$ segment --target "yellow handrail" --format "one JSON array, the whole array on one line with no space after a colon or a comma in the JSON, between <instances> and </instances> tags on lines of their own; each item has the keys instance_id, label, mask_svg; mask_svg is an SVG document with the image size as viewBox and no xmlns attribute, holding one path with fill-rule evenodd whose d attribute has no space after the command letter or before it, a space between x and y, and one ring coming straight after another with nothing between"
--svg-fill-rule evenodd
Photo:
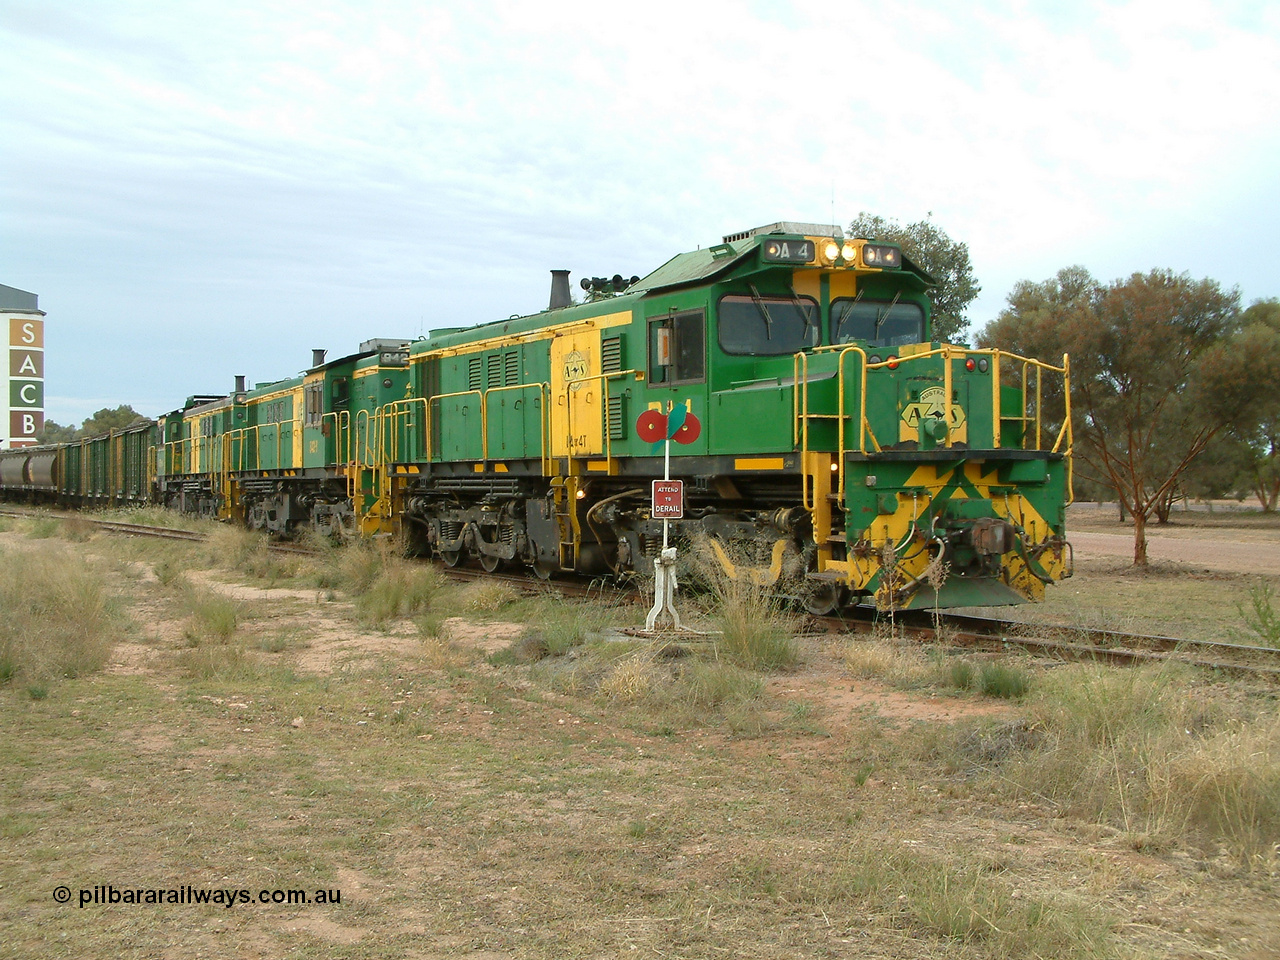
<instances>
[{"instance_id":1,"label":"yellow handrail","mask_svg":"<svg viewBox=\"0 0 1280 960\"><path fill-rule=\"evenodd\" d=\"M487 460L487 422L483 391L478 389L434 395L428 399L430 403L445 399L470 395L474 394L480 398L481 408L481 427L480 431L481 441L481 460Z\"/></svg>"},{"instance_id":2,"label":"yellow handrail","mask_svg":"<svg viewBox=\"0 0 1280 960\"><path fill-rule=\"evenodd\" d=\"M609 401L607 381L611 378L629 376L634 376L636 380L642 380L646 374L643 370L629 369L566 380L563 394L567 397L575 384L581 384L600 380L603 401L601 405L601 418L603 445L607 472L611 472L611 438L608 422ZM574 404L567 402L566 418L568 436L573 437L573 414ZM573 454L566 449L566 455L572 460ZM583 456L590 456L599 454L587 454Z\"/></svg>"},{"instance_id":3,"label":"yellow handrail","mask_svg":"<svg viewBox=\"0 0 1280 960\"><path fill-rule=\"evenodd\" d=\"M485 391L482 400L484 412L483 421L486 426L486 455L487 453L487 407L491 394L507 391L538 389L539 393L538 399L541 409L539 418L540 432L540 459L542 471L544 476L550 473L550 455L547 444L549 429L548 421L550 402L550 384L543 382L537 383L515 384L491 388ZM605 397L606 421L607 419L607 392ZM605 431L607 435L607 421Z\"/></svg>"}]
</instances>

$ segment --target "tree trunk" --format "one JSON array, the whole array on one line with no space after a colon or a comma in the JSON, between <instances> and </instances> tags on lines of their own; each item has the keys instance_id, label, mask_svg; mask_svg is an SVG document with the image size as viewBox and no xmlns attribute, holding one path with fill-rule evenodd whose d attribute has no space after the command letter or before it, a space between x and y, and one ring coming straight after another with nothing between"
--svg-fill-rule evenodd
<instances>
[{"instance_id":1,"label":"tree trunk","mask_svg":"<svg viewBox=\"0 0 1280 960\"><path fill-rule=\"evenodd\" d=\"M1172 507L1172 499L1169 495L1157 502L1155 510L1156 519L1158 524L1163 525L1168 523Z\"/></svg>"},{"instance_id":2,"label":"tree trunk","mask_svg":"<svg viewBox=\"0 0 1280 960\"><path fill-rule=\"evenodd\" d=\"M1146 514L1142 511L1134 511L1133 515L1134 525L1134 565L1144 567L1148 566L1147 547L1145 531Z\"/></svg>"}]
</instances>

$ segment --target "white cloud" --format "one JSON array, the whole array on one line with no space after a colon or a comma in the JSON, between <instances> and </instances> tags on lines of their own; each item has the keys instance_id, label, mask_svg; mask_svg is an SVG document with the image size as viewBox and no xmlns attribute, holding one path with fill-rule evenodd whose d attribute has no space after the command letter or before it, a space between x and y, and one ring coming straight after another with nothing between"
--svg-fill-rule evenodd
<instances>
[{"instance_id":1,"label":"white cloud","mask_svg":"<svg viewBox=\"0 0 1280 960\"><path fill-rule=\"evenodd\" d=\"M1161 265L1212 275L1255 296L1276 294L1266 232L1279 200L1272 171L1280 110L1280 20L1270 6L1154 3L1045 6L1025 3L933 4L662 4L639 9L590 4L335 3L223 4L114 2L83 16L75 4L5 4L0 88L21 92L0 106L0 129L6 141L2 281L38 291L50 316L51 380L72 373L56 394L130 395L191 392L183 351L195 350L219 384L238 363L278 364L260 376L288 373L313 345L343 350L367 336L484 320L542 306L551 266L587 273L642 273L682 249L715 241L725 232L781 218L846 221L863 209L909 220L927 214L970 246L985 292L975 318L991 316L1011 283L1081 261L1104 278ZM87 336L122 347L105 373L82 347ZM1234 242L1204 246L1227 225Z\"/></svg>"}]
</instances>

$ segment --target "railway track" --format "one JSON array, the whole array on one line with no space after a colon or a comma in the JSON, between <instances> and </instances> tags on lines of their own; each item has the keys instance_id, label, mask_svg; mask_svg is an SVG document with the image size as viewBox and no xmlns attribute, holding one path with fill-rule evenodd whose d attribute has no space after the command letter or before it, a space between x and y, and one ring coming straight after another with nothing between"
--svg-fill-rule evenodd
<instances>
[{"instance_id":1,"label":"railway track","mask_svg":"<svg viewBox=\"0 0 1280 960\"><path fill-rule=\"evenodd\" d=\"M1127 633L1066 625L1040 624L943 612L935 624L931 613L913 610L897 616L895 626L900 632L918 639L933 640L955 648L1000 651L1015 649L1065 659L1125 664L1176 663L1221 672L1280 681L1280 649L1216 641ZM878 615L868 608L855 608L854 618L814 618L828 629L849 629L850 625L868 628Z\"/></svg>"},{"instance_id":2,"label":"railway track","mask_svg":"<svg viewBox=\"0 0 1280 960\"><path fill-rule=\"evenodd\" d=\"M935 641L952 648L1006 652L1012 649L1063 659L1094 661L1120 664L1177 663L1219 672L1280 681L1280 649L1215 641L1134 634L1065 625L1045 625L952 613L941 614L936 623L931 612L908 611L897 614L893 625L898 632L926 642ZM80 513L37 512L0 507L0 517L65 519L75 517L108 533L197 542L208 540L203 533L166 527L93 518ZM868 607L855 607L845 615L807 618L815 626L826 633L868 631L885 617ZM449 579L506 583L520 592L549 589L550 584L531 575L511 573L490 573L442 566L442 571ZM553 588L563 594L580 597L641 598L638 593L593 582L557 581ZM269 548L288 553L315 554L314 550L295 544L273 541Z\"/></svg>"}]
</instances>

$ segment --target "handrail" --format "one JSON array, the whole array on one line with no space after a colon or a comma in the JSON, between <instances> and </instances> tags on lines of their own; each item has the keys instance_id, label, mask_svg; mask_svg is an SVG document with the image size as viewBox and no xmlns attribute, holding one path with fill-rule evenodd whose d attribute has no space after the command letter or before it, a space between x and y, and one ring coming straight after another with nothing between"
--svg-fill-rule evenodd
<instances>
[{"instance_id":1,"label":"handrail","mask_svg":"<svg viewBox=\"0 0 1280 960\"><path fill-rule=\"evenodd\" d=\"M427 400L432 403L440 400L476 394L480 399L481 407L481 427L480 431L482 460L487 460L487 422L483 391L478 389L434 395Z\"/></svg>"},{"instance_id":2,"label":"handrail","mask_svg":"<svg viewBox=\"0 0 1280 960\"><path fill-rule=\"evenodd\" d=\"M1069 356L1063 355L1062 366L996 349L971 349L948 344L916 353L870 362L865 347L850 345L828 345L822 352L829 353L839 347L836 365L838 404L836 414L811 414L809 403L809 351L800 351L793 355L793 443L799 447L802 463L806 462L809 449L809 424L811 419L835 419L837 423L837 477L840 488L844 486L846 453L853 449L862 454L866 454L868 438L877 453L882 449L872 429L867 413L868 371L886 368L893 369L913 361L939 357L943 365L943 413L948 429L944 447L950 448L953 444L950 428L953 415L954 361L976 355L990 357L992 396L991 426L993 448L1001 445L1001 376L1002 358L1021 365L1022 416L1016 418L1023 422L1020 444L1025 449L1030 441L1036 450L1044 450L1043 423L1043 378L1045 373L1060 373L1063 379L1065 409L1063 421L1055 437L1051 453L1064 452L1068 462L1068 493L1073 498L1073 466L1071 462L1073 435L1071 420ZM856 448L846 443L848 422L853 417L846 408L847 380L846 357L856 353L862 360L858 386L860 411ZM807 483L802 493L802 502L806 509L814 509ZM1035 378L1034 394L1030 393L1032 372ZM1034 417L1027 414L1032 400L1034 404Z\"/></svg>"},{"instance_id":3,"label":"handrail","mask_svg":"<svg viewBox=\"0 0 1280 960\"><path fill-rule=\"evenodd\" d=\"M423 421L425 460L430 463L431 455L431 418L429 398L414 397L396 400L382 406L380 415L390 420L390 437L391 449L387 451L390 462L401 462L399 445L401 419L405 430L411 429L414 425L409 418L417 405L422 405L424 413Z\"/></svg>"},{"instance_id":4,"label":"handrail","mask_svg":"<svg viewBox=\"0 0 1280 960\"><path fill-rule=\"evenodd\" d=\"M1066 405L1063 424L1052 452L1058 452L1063 435L1070 436L1069 357L1064 354L1062 366L996 349L969 349L944 345L939 348L867 364L865 370L887 368L892 363L896 366L934 356L942 356L944 361L944 405L949 429L951 413L951 361L963 356L984 355L991 357L993 424L993 446L999 448L1001 439L999 422L1002 418L1000 408L1000 359L1005 357L1022 364L1021 384L1023 420L1027 420L1029 378L1028 371L1033 368L1036 374L1035 413L1034 422L1035 450L1043 449L1041 429L1043 421L1041 406L1043 372L1063 374ZM1022 447L1026 449L1029 431L1024 427L1022 434ZM946 446L951 447L949 432Z\"/></svg>"},{"instance_id":5,"label":"handrail","mask_svg":"<svg viewBox=\"0 0 1280 960\"><path fill-rule=\"evenodd\" d=\"M541 413L539 417L540 433L540 458L543 475L549 475L551 458L548 448L550 393L550 384L543 382L515 384L489 388L485 391L482 400L484 411L483 421L486 427L485 450L487 455L487 407L490 395L501 392L534 389L538 389L539 393L538 400L541 407Z\"/></svg>"},{"instance_id":6,"label":"handrail","mask_svg":"<svg viewBox=\"0 0 1280 960\"><path fill-rule=\"evenodd\" d=\"M603 402L601 406L602 445L606 463L606 471L611 470L611 438L608 426L609 399L608 394L608 380L615 377L634 376L637 381L645 377L645 371L633 368L627 370L607 372L584 377L565 380L564 394L567 398L575 384L580 384L600 380ZM573 403L566 403L566 421L569 437L573 437ZM571 459L575 456L566 446L566 456ZM591 456L594 454L585 454L582 456Z\"/></svg>"}]
</instances>

